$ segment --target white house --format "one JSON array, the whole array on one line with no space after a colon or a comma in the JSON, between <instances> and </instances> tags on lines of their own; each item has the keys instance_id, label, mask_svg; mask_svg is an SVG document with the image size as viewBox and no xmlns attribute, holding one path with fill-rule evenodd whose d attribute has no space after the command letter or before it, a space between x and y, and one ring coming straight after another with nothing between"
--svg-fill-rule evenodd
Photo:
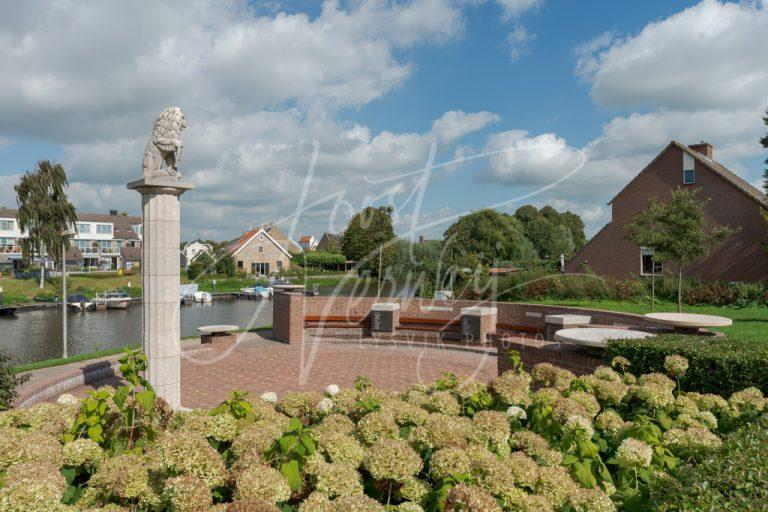
<instances>
[{"instance_id":1,"label":"white house","mask_svg":"<svg viewBox=\"0 0 768 512\"><path fill-rule=\"evenodd\" d=\"M184 257L182 260L186 263L185 269L198 257L202 254L205 253L212 257L213 257L213 251L211 245L205 243L200 240L195 240L195 241L187 243L182 250Z\"/></svg>"}]
</instances>

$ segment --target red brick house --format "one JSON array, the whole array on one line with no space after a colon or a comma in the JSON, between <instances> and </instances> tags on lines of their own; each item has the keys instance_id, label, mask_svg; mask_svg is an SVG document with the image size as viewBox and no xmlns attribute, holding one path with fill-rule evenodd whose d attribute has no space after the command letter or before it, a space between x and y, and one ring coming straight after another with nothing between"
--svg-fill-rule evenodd
<instances>
[{"instance_id":1,"label":"red brick house","mask_svg":"<svg viewBox=\"0 0 768 512\"><path fill-rule=\"evenodd\" d=\"M761 208L768 208L768 202L764 194L713 159L713 147L705 142L687 146L673 140L666 148L611 200L612 218L566 265L567 272L583 272L586 266L598 274L618 278L650 275L652 271L650 252L626 240L624 226L631 222L636 213L646 208L649 198L655 196L663 201L668 200L671 191L679 186L701 188L700 197L712 199L706 211L707 222L714 225L728 225L741 230L719 245L706 257L691 264L684 272L685 276L709 280L740 281L760 281L768 279L768 257L763 248L766 238L766 225L760 213ZM674 271L671 265L657 264L657 271Z\"/></svg>"}]
</instances>

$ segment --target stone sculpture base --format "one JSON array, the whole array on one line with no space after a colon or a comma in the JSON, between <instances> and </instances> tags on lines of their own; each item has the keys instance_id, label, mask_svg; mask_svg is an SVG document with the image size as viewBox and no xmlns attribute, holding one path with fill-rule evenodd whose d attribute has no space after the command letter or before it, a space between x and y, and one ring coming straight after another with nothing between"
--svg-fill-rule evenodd
<instances>
[{"instance_id":1,"label":"stone sculpture base","mask_svg":"<svg viewBox=\"0 0 768 512\"><path fill-rule=\"evenodd\" d=\"M142 260L141 264L143 288L142 347L148 359L147 378L157 394L176 410L181 409L180 384L181 347L180 342L180 265L179 254L180 232L180 195L194 187L171 177L147 177L128 184L128 188L139 192L142 197L143 225L142 230Z\"/></svg>"}]
</instances>

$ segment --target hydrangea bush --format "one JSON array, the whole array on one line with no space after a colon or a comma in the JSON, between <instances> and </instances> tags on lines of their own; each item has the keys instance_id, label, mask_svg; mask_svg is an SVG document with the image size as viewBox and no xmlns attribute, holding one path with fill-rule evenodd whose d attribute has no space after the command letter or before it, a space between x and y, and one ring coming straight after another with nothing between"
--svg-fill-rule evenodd
<instances>
[{"instance_id":1,"label":"hydrangea bush","mask_svg":"<svg viewBox=\"0 0 768 512\"><path fill-rule=\"evenodd\" d=\"M237 392L215 409L174 412L152 394L140 395L149 385L131 376L141 387L128 390L101 388L82 402L69 395L54 403L0 413L0 511L141 512L263 511L280 512L455 512L548 511L576 512L655 509L655 482L678 469L718 452L723 435L765 415L766 399L757 388L745 389L729 397L681 392L677 382L689 365L682 357L669 358L665 373L631 374L631 361L622 358L581 378L547 363L536 365L528 375L513 353L513 369L486 383L449 374L432 383L419 383L401 392L384 391L362 377L351 390L331 385L324 391L255 396ZM124 370L135 371L142 363L132 362Z\"/></svg>"}]
</instances>

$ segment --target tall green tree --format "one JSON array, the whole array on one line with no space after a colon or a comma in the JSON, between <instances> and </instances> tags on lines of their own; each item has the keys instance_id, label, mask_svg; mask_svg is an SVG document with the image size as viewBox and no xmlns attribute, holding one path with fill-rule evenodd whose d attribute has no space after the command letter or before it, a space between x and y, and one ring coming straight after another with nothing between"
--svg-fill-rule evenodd
<instances>
[{"instance_id":1,"label":"tall green tree","mask_svg":"<svg viewBox=\"0 0 768 512\"><path fill-rule=\"evenodd\" d=\"M671 261L678 271L678 291L677 296L678 312L682 311L682 281L684 268L708 254L717 245L731 236L735 230L729 226L708 226L705 217L705 209L709 202L709 198L702 200L699 196L701 189L687 189L679 187L671 193L670 201L661 204L654 197L649 204L649 210L657 233L652 243L659 262Z\"/></svg>"},{"instance_id":2,"label":"tall green tree","mask_svg":"<svg viewBox=\"0 0 768 512\"><path fill-rule=\"evenodd\" d=\"M532 243L524 234L524 228L521 222L513 216L493 209L482 209L461 217L444 231L444 252L449 259L460 264L465 261L478 260L484 265L490 265L499 261L511 261L528 259L536 257L536 251Z\"/></svg>"},{"instance_id":3,"label":"tall green tree","mask_svg":"<svg viewBox=\"0 0 768 512\"><path fill-rule=\"evenodd\" d=\"M661 203L653 196L649 201L646 209L635 215L632 222L625 226L625 238L641 248L645 247L652 251L651 257L652 265L651 275L652 309L655 309L655 294L656 274L655 270L657 261L656 249L659 242L659 233L657 230L657 220L661 214Z\"/></svg>"},{"instance_id":4,"label":"tall green tree","mask_svg":"<svg viewBox=\"0 0 768 512\"><path fill-rule=\"evenodd\" d=\"M531 205L525 205L517 209L514 215L523 225L525 236L533 243L539 259L546 259L557 260L562 253L567 259L578 249L582 247L586 241L583 222L579 216L571 212L559 212L550 206L544 206L540 210Z\"/></svg>"},{"instance_id":5,"label":"tall green tree","mask_svg":"<svg viewBox=\"0 0 768 512\"><path fill-rule=\"evenodd\" d=\"M22 239L22 254L26 262L32 262L36 254L41 259L41 270L40 289L44 284L44 266L46 255L56 261L62 261L65 255L61 252L63 244L66 252L70 245L69 239L62 236L62 232L75 225L77 218L75 208L69 201L65 190L68 185L66 173L61 164L53 164L47 160L39 161L36 171L28 171L14 187L17 196L19 229L27 233L27 237Z\"/></svg>"},{"instance_id":6,"label":"tall green tree","mask_svg":"<svg viewBox=\"0 0 768 512\"><path fill-rule=\"evenodd\" d=\"M367 270L374 274L379 275L379 268L384 269L388 267L393 263L395 250L393 241L395 237L391 216L393 211L392 207L373 207L369 206L351 218L341 240L341 251L347 259L357 261L361 269Z\"/></svg>"}]
</instances>

